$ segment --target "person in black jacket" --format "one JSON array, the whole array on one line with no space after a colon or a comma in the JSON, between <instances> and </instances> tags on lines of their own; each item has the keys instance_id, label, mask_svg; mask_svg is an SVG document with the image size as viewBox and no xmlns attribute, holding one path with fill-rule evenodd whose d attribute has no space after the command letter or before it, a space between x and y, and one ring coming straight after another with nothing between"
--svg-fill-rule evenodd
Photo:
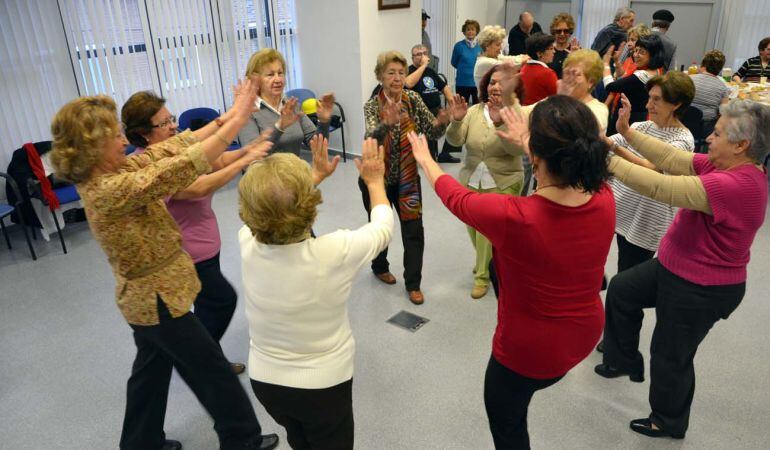
<instances>
[{"instance_id":1,"label":"person in black jacket","mask_svg":"<svg viewBox=\"0 0 770 450\"><path fill-rule=\"evenodd\" d=\"M526 54L526 47L525 42L531 35L542 31L541 27L535 20L533 15L529 12L525 11L520 14L518 24L513 27L510 32L508 38L508 54L513 55Z\"/></svg>"}]
</instances>

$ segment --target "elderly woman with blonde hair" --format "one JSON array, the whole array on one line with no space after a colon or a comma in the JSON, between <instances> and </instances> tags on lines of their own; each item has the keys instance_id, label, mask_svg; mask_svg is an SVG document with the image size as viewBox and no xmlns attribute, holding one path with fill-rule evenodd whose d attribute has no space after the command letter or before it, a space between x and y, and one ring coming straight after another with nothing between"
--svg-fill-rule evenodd
<instances>
[{"instance_id":1,"label":"elderly woman with blonde hair","mask_svg":"<svg viewBox=\"0 0 770 450\"><path fill-rule=\"evenodd\" d=\"M251 166L239 184L239 213L245 224L239 233L246 307L250 338L249 374L255 395L275 421L286 428L288 441L293 449L317 448L352 449L354 442L354 425L352 405L352 381L355 344L348 319L347 306L354 277L364 265L387 246L393 233L393 216L385 190L383 152L374 139L365 140L361 160L355 161L371 200L371 222L355 230L341 230L315 238L310 238L310 230L317 215L317 206L323 201L317 185L335 169L328 161L326 139L317 135L311 142L313 169L293 154L275 154Z\"/></svg>"},{"instance_id":2,"label":"elderly woman with blonde hair","mask_svg":"<svg viewBox=\"0 0 770 450\"><path fill-rule=\"evenodd\" d=\"M378 55L374 72L383 89L364 104L364 111L367 137L375 137L385 149L385 182L388 199L396 208L400 221L404 251L404 279L410 302L419 305L425 301L421 288L424 235L422 220L422 198L419 175L410 142L406 138L408 131L415 131L437 140L443 135L450 120L448 111L443 109L438 112L437 117L433 115L416 92L404 89L408 61L398 51L387 51ZM373 259L371 267L376 277L385 284L396 284L396 277L390 272L386 248ZM366 210L370 211L370 197L364 180L360 178L359 185Z\"/></svg>"},{"instance_id":3,"label":"elderly woman with blonde hair","mask_svg":"<svg viewBox=\"0 0 770 450\"><path fill-rule=\"evenodd\" d=\"M506 30L502 27L498 25L486 25L477 36L478 45L481 47L481 53L477 58L473 73L475 84L478 87L481 80L490 68L505 61L512 61L519 63L526 61L529 57L525 55L512 55L510 56L502 54L503 43L506 37Z\"/></svg>"},{"instance_id":4,"label":"elderly woman with blonde hair","mask_svg":"<svg viewBox=\"0 0 770 450\"><path fill-rule=\"evenodd\" d=\"M294 97L285 97L284 92L286 85L286 62L280 52L271 48L265 48L253 54L247 64L246 77L260 75L260 95L255 102L257 110L252 113L249 121L240 132L241 142L249 142L265 131L275 129L278 134L274 139L276 143L271 152L287 152L299 155L303 145L307 147L312 137L319 133L328 137L331 118L335 102L334 94L330 93L324 94L317 103L317 112L318 122L317 126L305 115L298 112L298 100Z\"/></svg>"},{"instance_id":5,"label":"elderly woman with blonde hair","mask_svg":"<svg viewBox=\"0 0 770 450\"><path fill-rule=\"evenodd\" d=\"M125 156L126 139L117 120L117 109L113 100L106 96L84 97L71 101L58 111L52 122L53 148L51 160L59 177L74 183L83 201L92 233L106 254L117 282L116 297L118 307L133 331L137 352L127 390L127 401L120 444L120 449L182 449L178 441L166 440L163 427L172 368L175 367L214 420L214 425L222 449L248 448L271 449L279 443L276 435L261 436L261 429L247 396L221 349L190 309L201 286L191 258L183 249L180 232L162 200L194 183L199 176L208 173L250 116L257 93L257 82L248 80L237 88L234 106L219 118L195 132L187 131L150 146L142 154ZM246 147L245 152L256 152L261 159L271 147L268 142L257 141Z\"/></svg>"}]
</instances>

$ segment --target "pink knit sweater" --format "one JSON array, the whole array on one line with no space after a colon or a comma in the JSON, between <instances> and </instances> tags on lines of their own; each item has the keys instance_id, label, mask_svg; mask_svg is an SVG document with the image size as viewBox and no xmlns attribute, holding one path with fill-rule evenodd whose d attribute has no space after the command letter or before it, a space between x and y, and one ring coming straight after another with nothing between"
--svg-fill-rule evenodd
<instances>
[{"instance_id":1,"label":"pink knit sweater","mask_svg":"<svg viewBox=\"0 0 770 450\"><path fill-rule=\"evenodd\" d=\"M726 171L717 169L704 154L696 154L693 161L694 170L704 185L713 216L687 209L680 210L662 240L658 252L658 257L661 264L673 273L687 280L700 285L728 285L746 281L746 267L750 258L750 248L757 232L764 220L768 199L768 184L766 172L760 171L754 165L748 164Z\"/></svg>"}]
</instances>

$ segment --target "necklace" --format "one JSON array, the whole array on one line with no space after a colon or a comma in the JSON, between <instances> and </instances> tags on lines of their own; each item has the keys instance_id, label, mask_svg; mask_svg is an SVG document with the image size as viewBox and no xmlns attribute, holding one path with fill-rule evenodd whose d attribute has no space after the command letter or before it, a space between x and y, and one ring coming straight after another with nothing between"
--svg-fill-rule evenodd
<instances>
[{"instance_id":1,"label":"necklace","mask_svg":"<svg viewBox=\"0 0 770 450\"><path fill-rule=\"evenodd\" d=\"M562 183L558 184L552 184L543 186L539 186L533 191L537 192L543 189L549 188L552 187L563 187L567 185L566 183Z\"/></svg>"}]
</instances>

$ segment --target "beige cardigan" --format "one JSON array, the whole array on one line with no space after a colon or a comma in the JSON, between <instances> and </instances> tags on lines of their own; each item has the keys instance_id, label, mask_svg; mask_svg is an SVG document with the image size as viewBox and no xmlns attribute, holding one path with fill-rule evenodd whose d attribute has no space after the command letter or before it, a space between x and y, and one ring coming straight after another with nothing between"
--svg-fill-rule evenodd
<instances>
[{"instance_id":1,"label":"beige cardigan","mask_svg":"<svg viewBox=\"0 0 770 450\"><path fill-rule=\"evenodd\" d=\"M465 145L467 152L464 163L459 175L459 181L466 186L471 176L481 162L485 163L498 189L504 189L518 182L522 183L524 178L522 157L524 149L501 140L494 131L507 129L505 125L490 128L484 116L484 103L479 103L469 108L467 114L461 122L452 121L447 130L446 138L449 143L458 147Z\"/></svg>"}]
</instances>

